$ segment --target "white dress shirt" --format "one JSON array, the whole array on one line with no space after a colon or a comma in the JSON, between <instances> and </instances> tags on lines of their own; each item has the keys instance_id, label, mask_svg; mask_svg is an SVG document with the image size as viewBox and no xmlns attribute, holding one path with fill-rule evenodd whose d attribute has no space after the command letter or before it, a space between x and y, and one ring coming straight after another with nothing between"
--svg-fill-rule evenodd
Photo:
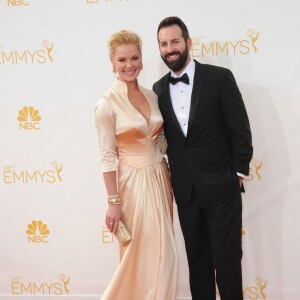
<instances>
[{"instance_id":1,"label":"white dress shirt","mask_svg":"<svg viewBox=\"0 0 300 300\"><path fill-rule=\"evenodd\" d=\"M171 76L176 78L182 76L185 72L189 78L189 83L188 85L182 82L178 82L178 83L174 85L170 83L169 85L170 89L170 95L174 111L179 123L182 130L185 136L187 135L189 115L191 102L191 97L192 93L194 76L195 70L195 63L192 59L182 73L178 76L171 70Z\"/></svg>"}]
</instances>

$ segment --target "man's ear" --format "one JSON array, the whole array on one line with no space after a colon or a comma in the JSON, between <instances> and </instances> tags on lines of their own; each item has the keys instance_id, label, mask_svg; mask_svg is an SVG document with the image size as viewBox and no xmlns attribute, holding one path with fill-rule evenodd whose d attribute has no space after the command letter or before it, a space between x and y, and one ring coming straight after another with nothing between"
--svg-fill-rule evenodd
<instances>
[{"instance_id":1,"label":"man's ear","mask_svg":"<svg viewBox=\"0 0 300 300\"><path fill-rule=\"evenodd\" d=\"M189 52L192 48L192 39L189 37L187 40L187 45Z\"/></svg>"}]
</instances>

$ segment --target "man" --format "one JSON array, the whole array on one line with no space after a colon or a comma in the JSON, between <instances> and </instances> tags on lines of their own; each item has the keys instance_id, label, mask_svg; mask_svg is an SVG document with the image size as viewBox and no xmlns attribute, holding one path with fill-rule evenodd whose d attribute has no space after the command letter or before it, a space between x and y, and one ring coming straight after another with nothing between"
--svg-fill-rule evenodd
<instances>
[{"instance_id":1,"label":"man","mask_svg":"<svg viewBox=\"0 0 300 300\"><path fill-rule=\"evenodd\" d=\"M168 17L159 24L157 34L161 57L171 71L154 84L153 88L158 96L159 104L164 120L164 130L168 145L167 151L173 188L178 210L179 218L185 242L190 272L190 286L193 300L216 300L215 281L216 280L222 300L242 300L242 278L241 263L242 253L241 244L242 214L241 191L243 176L248 175L249 165L252 155L251 132L246 110L240 93L232 74L228 69L199 63L191 59L189 52L192 46L192 42L185 24L178 17Z\"/></svg>"}]
</instances>

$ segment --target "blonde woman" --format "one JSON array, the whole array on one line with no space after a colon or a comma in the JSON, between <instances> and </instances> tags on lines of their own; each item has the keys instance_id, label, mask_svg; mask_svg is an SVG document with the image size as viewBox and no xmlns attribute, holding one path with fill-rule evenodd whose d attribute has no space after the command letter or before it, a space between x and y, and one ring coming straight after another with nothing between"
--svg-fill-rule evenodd
<instances>
[{"instance_id":1,"label":"blonde woman","mask_svg":"<svg viewBox=\"0 0 300 300\"><path fill-rule=\"evenodd\" d=\"M108 208L106 216L106 225L110 231L116 233L121 219L132 236L132 241L124 246L120 244L121 262L103 295L101 300L174 300L176 291L177 267L177 256L172 224L172 214L173 198L168 167L158 146L163 126L163 120L158 107L157 98L154 92L139 85L137 78L142 68L141 40L139 36L132 32L123 30L112 35L109 41L109 52L113 70L117 75L115 83L100 99L96 109L96 125L98 132L101 156L103 176L108 196Z\"/></svg>"}]
</instances>

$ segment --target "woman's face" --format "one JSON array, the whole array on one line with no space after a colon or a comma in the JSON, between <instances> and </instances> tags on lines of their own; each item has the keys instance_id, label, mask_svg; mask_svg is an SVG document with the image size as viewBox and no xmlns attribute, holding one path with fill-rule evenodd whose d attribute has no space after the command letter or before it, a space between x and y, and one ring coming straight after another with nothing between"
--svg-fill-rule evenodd
<instances>
[{"instance_id":1,"label":"woman's face","mask_svg":"<svg viewBox=\"0 0 300 300\"><path fill-rule=\"evenodd\" d=\"M124 44L117 47L114 56L110 56L112 64L115 66L116 72L119 74L118 79L125 82L131 82L136 80L140 72L142 63L142 59L141 54L138 49L136 45L132 44Z\"/></svg>"}]
</instances>

